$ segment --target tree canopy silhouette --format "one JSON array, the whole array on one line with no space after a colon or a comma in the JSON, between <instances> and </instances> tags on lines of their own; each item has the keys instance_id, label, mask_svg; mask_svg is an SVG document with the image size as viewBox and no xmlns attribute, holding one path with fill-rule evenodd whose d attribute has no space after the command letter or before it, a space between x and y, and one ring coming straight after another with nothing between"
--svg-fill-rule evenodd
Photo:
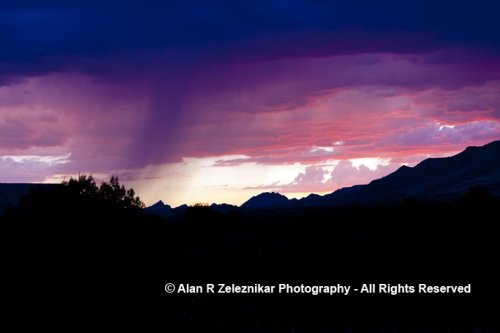
<instances>
[{"instance_id":1,"label":"tree canopy silhouette","mask_svg":"<svg viewBox=\"0 0 500 333\"><path fill-rule=\"evenodd\" d=\"M128 189L121 185L117 176L112 176L109 182L102 182L100 186L97 186L94 178L90 175L81 175L76 179L72 178L68 181L63 182L62 185L67 189L70 194L79 196L82 198L102 202L120 209L142 209L146 207L140 199L132 188Z\"/></svg>"},{"instance_id":2,"label":"tree canopy silhouette","mask_svg":"<svg viewBox=\"0 0 500 333\"><path fill-rule=\"evenodd\" d=\"M117 221L132 218L143 210L145 206L133 189L126 189L119 181L118 177L112 176L109 182L102 182L99 186L91 175L83 175L76 178L71 178L67 181L63 181L60 186L48 188L36 188L31 190L29 194L21 199L19 207L10 210L7 214L14 218L18 218L30 224L43 219L52 223L61 222L66 224L69 218L73 223L81 222L85 224L102 221Z\"/></svg>"}]
</instances>

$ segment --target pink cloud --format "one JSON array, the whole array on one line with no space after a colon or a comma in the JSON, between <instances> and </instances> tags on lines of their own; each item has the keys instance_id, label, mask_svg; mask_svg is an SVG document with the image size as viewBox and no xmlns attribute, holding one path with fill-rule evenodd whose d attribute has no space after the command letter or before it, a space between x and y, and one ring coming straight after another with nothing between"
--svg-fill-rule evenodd
<instances>
[{"instance_id":1,"label":"pink cloud","mask_svg":"<svg viewBox=\"0 0 500 333\"><path fill-rule=\"evenodd\" d=\"M13 85L0 87L0 152L0 156L19 155L49 155L71 153L73 162L66 166L68 172L86 171L90 172L109 171L118 168L126 167L129 160L127 150L134 139L142 118L147 110L147 102L140 90L126 84L101 82L76 74L61 74L25 80Z\"/></svg>"},{"instance_id":2,"label":"pink cloud","mask_svg":"<svg viewBox=\"0 0 500 333\"><path fill-rule=\"evenodd\" d=\"M398 145L383 139L418 128L429 133L437 130L436 124L438 120L448 123L457 122L456 112L466 113L466 122L491 120L497 121L496 113L478 114L465 105L460 110L460 104L455 103L455 115L443 107L443 94L465 99L472 92L464 90L463 85L476 87L472 93L479 98L488 97L484 103L490 110L497 110L500 106L493 93L500 85L497 81L482 81L470 73L475 66L461 66L460 70L451 66L427 62L423 56L359 55L359 56L316 59L295 59L259 64L237 65L216 74L216 68L198 75L199 82L190 84L194 98L182 106L193 119L182 118L182 133L177 133L183 147L177 150L191 156L203 156L233 154L247 154L251 160L262 163L311 162L318 160L308 152L312 146L328 145L338 139L348 143L329 157L343 158L366 156L375 153L390 156ZM466 137L465 132L461 138L434 134L429 137L400 139L407 145L408 153L426 150L430 152L456 149L465 145L480 143L478 137ZM482 139L495 139L499 133L495 128L489 127ZM209 86L208 90L202 91L199 86ZM214 85L205 84L212 78ZM492 78L490 72L485 78ZM162 154L154 154L157 159Z\"/></svg>"},{"instance_id":3,"label":"pink cloud","mask_svg":"<svg viewBox=\"0 0 500 333\"><path fill-rule=\"evenodd\" d=\"M302 193L325 192L333 192L334 190L358 184L366 184L375 179L383 177L396 170L400 165L393 163L386 165L378 165L375 171L363 165L355 168L351 161L343 160L338 163L330 173L324 166L313 165L306 168L304 172L299 173L291 183L285 184L276 183L254 187L251 189L271 190L283 193Z\"/></svg>"},{"instance_id":4,"label":"pink cloud","mask_svg":"<svg viewBox=\"0 0 500 333\"><path fill-rule=\"evenodd\" d=\"M335 189L351 186L354 184L366 184L375 179L383 177L398 169L400 165L392 163L387 165L378 165L375 170L370 169L364 165L360 165L359 168L354 167L350 161L341 161L331 173L331 177L325 185Z\"/></svg>"},{"instance_id":5,"label":"pink cloud","mask_svg":"<svg viewBox=\"0 0 500 333\"><path fill-rule=\"evenodd\" d=\"M148 165L180 162L185 157L244 155L248 158L225 160L215 165L234 165L243 163L319 165L327 160L344 160L362 157L390 158L400 163L417 158L459 151L465 146L485 143L499 138L500 94L500 64L491 60L484 69L473 61L445 63L433 55L358 54L347 56L284 59L262 62L208 65L189 68L173 69L166 59L156 58L151 60L155 65L147 65L143 74L134 74L120 81L67 73L34 78L0 87L0 156L17 155L53 155L71 153L71 162L59 167L61 173L87 172L100 173L139 169ZM346 168L359 179L369 179L373 173ZM299 183L305 183L316 179L311 168ZM314 151L314 147L331 147L331 150ZM454 128L439 129L443 125L454 125ZM338 141L346 142L341 147L333 144Z\"/></svg>"}]
</instances>

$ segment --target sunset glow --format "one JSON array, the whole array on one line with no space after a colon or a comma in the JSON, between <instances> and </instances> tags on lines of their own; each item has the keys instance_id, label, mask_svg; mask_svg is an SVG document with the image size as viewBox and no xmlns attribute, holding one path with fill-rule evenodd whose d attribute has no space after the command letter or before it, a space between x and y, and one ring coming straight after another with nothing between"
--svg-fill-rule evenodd
<instances>
[{"instance_id":1,"label":"sunset glow","mask_svg":"<svg viewBox=\"0 0 500 333\"><path fill-rule=\"evenodd\" d=\"M470 145L481 145L500 138L500 59L498 52L499 29L488 24L493 11L486 8L464 22L451 15L441 15L442 22L433 19L434 15L445 13L447 7L433 6L432 15L424 8L411 9L413 20L407 21L397 16L405 11L397 7L383 7L361 20L355 9L317 2L295 1L285 10L281 1L266 2L266 16L262 11L262 3L245 5L229 4L209 6L189 2L173 9L166 5L141 10L129 3L119 12L105 5L99 12L73 7L42 9L36 6L14 6L3 12L9 19L0 24L8 33L0 37L4 45L16 41L11 50L0 57L0 182L54 182L81 173L90 173L103 180L116 173L127 186L133 186L148 205L160 199L173 206L199 202L240 204L251 196L264 191L278 191L290 197L299 197L311 192L328 193L345 186L365 183L388 174L402 165L414 165L426 157L451 155ZM115 28L124 19L142 22L157 22L156 29L150 31L147 24ZM468 12L463 8L458 8L456 15ZM386 22L375 30L371 26Z\"/></svg>"}]
</instances>

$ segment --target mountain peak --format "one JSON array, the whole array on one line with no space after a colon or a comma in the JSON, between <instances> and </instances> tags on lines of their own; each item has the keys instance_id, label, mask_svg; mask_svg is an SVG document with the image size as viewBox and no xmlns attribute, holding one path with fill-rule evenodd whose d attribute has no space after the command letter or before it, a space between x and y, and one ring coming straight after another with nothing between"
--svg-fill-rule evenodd
<instances>
[{"instance_id":1,"label":"mountain peak","mask_svg":"<svg viewBox=\"0 0 500 333\"><path fill-rule=\"evenodd\" d=\"M162 208L169 205L164 204L164 202L162 200L160 200L151 206L149 207L152 208Z\"/></svg>"},{"instance_id":2,"label":"mountain peak","mask_svg":"<svg viewBox=\"0 0 500 333\"><path fill-rule=\"evenodd\" d=\"M271 208L287 206L289 203L289 199L285 196L279 193L275 192L265 192L258 195L254 196L240 206L243 208L252 209Z\"/></svg>"}]
</instances>

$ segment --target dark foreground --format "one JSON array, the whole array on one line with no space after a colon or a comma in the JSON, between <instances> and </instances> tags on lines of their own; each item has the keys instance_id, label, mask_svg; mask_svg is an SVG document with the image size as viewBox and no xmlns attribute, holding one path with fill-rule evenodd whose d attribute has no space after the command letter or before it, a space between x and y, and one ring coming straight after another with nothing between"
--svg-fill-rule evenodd
<instances>
[{"instance_id":1,"label":"dark foreground","mask_svg":"<svg viewBox=\"0 0 500 333\"><path fill-rule=\"evenodd\" d=\"M423 204L412 201L386 206L300 209L276 211L217 213L206 207L190 207L183 218L173 221L145 215L139 210L129 210L43 194L35 195L17 210L10 210L1 221L2 298L4 317L21 325L25 323L50 324L69 322L76 327L102 319L114 325L155 324L170 331L246 332L497 332L500 328L498 312L500 274L498 272L500 204L480 190L452 203ZM315 285L346 284L358 289L363 283L450 285L472 285L472 294L440 295L407 294L389 295L352 293L348 295L274 294L169 294L164 291L165 283L199 285L224 283L276 285L280 283Z\"/></svg>"}]
</instances>

